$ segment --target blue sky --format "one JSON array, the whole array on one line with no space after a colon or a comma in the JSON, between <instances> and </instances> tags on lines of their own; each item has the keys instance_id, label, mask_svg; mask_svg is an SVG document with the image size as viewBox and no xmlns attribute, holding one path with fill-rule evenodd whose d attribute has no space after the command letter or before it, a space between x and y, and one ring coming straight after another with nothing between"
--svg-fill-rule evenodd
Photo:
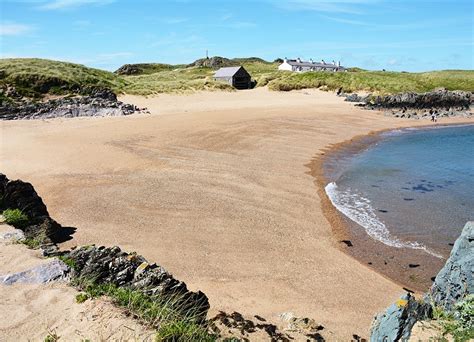
<instances>
[{"instance_id":1,"label":"blue sky","mask_svg":"<svg viewBox=\"0 0 474 342\"><path fill-rule=\"evenodd\" d=\"M281 57L295 57L331 60L341 60L343 65L374 69L421 71L441 69L473 69L473 6L470 0L400 0L396 1L378 0L179 0L0 0L0 57L37 57L70 61L104 69L113 70L125 63L149 62L188 63L205 55L207 49L210 55L230 57L257 56L269 60Z\"/></svg>"}]
</instances>

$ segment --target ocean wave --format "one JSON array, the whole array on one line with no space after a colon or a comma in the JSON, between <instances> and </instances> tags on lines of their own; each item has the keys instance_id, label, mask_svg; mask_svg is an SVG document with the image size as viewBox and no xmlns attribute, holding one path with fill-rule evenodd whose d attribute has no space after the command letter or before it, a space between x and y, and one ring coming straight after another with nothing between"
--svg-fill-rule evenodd
<instances>
[{"instance_id":1,"label":"ocean wave","mask_svg":"<svg viewBox=\"0 0 474 342\"><path fill-rule=\"evenodd\" d=\"M370 200L350 190L340 190L335 182L331 182L324 188L333 205L342 213L350 219L363 227L370 237L392 247L417 249L422 250L435 257L442 258L442 256L430 250L425 246L417 242L408 242L402 241L392 235L386 226L377 216L374 209L371 205Z\"/></svg>"}]
</instances>

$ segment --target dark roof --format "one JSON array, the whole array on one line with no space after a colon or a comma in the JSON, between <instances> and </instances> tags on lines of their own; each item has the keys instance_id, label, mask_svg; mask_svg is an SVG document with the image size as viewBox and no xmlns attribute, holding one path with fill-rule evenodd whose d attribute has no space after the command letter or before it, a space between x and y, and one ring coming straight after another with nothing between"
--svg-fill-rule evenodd
<instances>
[{"instance_id":1,"label":"dark roof","mask_svg":"<svg viewBox=\"0 0 474 342\"><path fill-rule=\"evenodd\" d=\"M309 62L303 61L299 62L296 60L287 60L286 62L290 65L294 66L307 67L314 67L329 68L333 68L344 69L344 67L332 64L333 63L325 63Z\"/></svg>"},{"instance_id":2,"label":"dark roof","mask_svg":"<svg viewBox=\"0 0 474 342\"><path fill-rule=\"evenodd\" d=\"M215 72L214 77L231 77L235 75L242 67L238 66L240 67L224 67L219 69Z\"/></svg>"}]
</instances>

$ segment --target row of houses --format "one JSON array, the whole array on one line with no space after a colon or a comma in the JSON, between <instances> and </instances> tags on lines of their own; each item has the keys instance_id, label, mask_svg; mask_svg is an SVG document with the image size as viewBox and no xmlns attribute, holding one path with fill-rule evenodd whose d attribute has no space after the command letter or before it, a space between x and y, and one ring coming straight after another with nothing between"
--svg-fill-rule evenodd
<instances>
[{"instance_id":1,"label":"row of houses","mask_svg":"<svg viewBox=\"0 0 474 342\"><path fill-rule=\"evenodd\" d=\"M323 59L319 62L315 62L311 59L308 61L303 61L299 58L295 59L289 59L285 58L282 64L278 68L279 70L296 72L317 71L344 72L348 70L342 66L340 62L336 63L334 60L332 63L326 63Z\"/></svg>"},{"instance_id":2,"label":"row of houses","mask_svg":"<svg viewBox=\"0 0 474 342\"><path fill-rule=\"evenodd\" d=\"M313 60L307 61L303 61L299 58L293 60L285 58L278 68L279 70L286 71L297 72L318 71L341 72L345 72L348 70L342 66L340 62L336 63L334 60L332 63L327 63L323 60L320 62L314 62ZM237 89L250 89L252 85L251 75L241 66L237 67L223 67L216 71L214 75L214 80L228 83Z\"/></svg>"}]
</instances>

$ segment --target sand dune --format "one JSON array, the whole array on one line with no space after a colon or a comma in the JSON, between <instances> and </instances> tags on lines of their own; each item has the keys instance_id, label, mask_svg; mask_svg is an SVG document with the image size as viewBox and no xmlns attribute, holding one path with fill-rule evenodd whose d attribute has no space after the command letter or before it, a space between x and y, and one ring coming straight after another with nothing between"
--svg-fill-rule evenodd
<instances>
[{"instance_id":1,"label":"sand dune","mask_svg":"<svg viewBox=\"0 0 474 342\"><path fill-rule=\"evenodd\" d=\"M403 289L342 252L323 213L314 178L309 173L308 163L332 145L372 131L402 126L422 125L430 122L389 118L374 112L358 109L332 94L313 90L281 93L258 89L232 93L219 92L188 95L165 95L149 98L125 96L120 100L149 108L151 114L116 118L57 119L44 121L1 122L0 170L12 178L19 178L33 183L47 205L52 216L62 224L78 227L73 240L65 243L64 247L88 243L117 244L128 250L134 250L163 266L193 289L200 289L209 296L212 310L235 310L247 314L256 314L276 320L280 313L289 311L316 319L326 328L326 336L347 341L354 333L367 337L369 325L374 314L399 297Z\"/></svg>"}]
</instances>

